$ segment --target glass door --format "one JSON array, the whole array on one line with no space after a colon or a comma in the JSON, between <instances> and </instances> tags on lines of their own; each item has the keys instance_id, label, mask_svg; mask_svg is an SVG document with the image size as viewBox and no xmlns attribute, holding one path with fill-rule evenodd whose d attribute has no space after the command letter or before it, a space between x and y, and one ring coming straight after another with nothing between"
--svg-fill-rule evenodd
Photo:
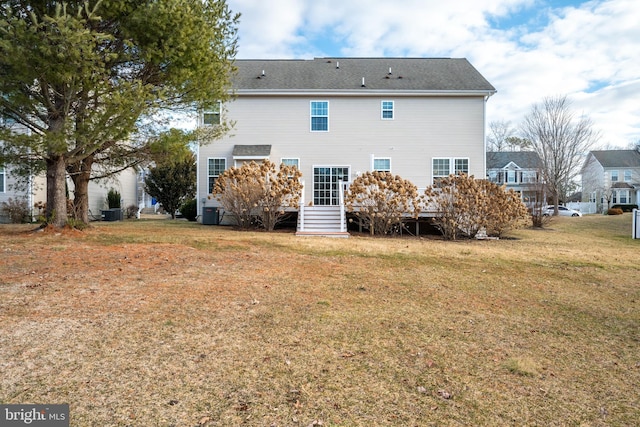
<instances>
[{"instance_id":1,"label":"glass door","mask_svg":"<svg viewBox=\"0 0 640 427\"><path fill-rule=\"evenodd\" d=\"M349 180L349 166L329 166L325 167L313 167L313 178L314 186L313 199L314 205L336 206L339 205L339 182L347 183Z\"/></svg>"}]
</instances>

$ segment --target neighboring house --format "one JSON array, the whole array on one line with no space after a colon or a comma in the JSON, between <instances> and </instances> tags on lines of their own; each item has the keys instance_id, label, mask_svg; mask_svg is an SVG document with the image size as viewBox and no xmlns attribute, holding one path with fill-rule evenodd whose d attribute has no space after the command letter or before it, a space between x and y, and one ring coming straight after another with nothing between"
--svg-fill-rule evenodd
<instances>
[{"instance_id":1,"label":"neighboring house","mask_svg":"<svg viewBox=\"0 0 640 427\"><path fill-rule=\"evenodd\" d=\"M601 212L615 205L638 205L640 198L640 148L630 150L611 150L591 151L587 156L582 169L582 200L597 203L597 211Z\"/></svg>"},{"instance_id":2,"label":"neighboring house","mask_svg":"<svg viewBox=\"0 0 640 427\"><path fill-rule=\"evenodd\" d=\"M529 151L510 151L506 152L487 152L487 177L489 181L502 185L505 185L508 190L513 190L521 195L521 199L528 207L532 207L539 203L543 203L545 193L544 188L544 184L541 172L541 164L540 159L537 153Z\"/></svg>"},{"instance_id":3,"label":"neighboring house","mask_svg":"<svg viewBox=\"0 0 640 427\"><path fill-rule=\"evenodd\" d=\"M316 58L312 60L236 60L237 74L232 77L234 100L202 115L198 126L215 126L222 119L234 123L233 131L221 140L200 146L198 156L198 209L219 206L211 192L216 179L224 170L247 161L269 159L275 163L295 164L302 171L304 184L303 199L298 211L298 232L344 232L346 228L341 193L362 172L374 170L385 170L409 180L422 190L440 178L462 172L479 177L485 176L485 104L496 89L465 59L429 58ZM323 222L315 219L319 213L330 219Z\"/></svg>"}]
</instances>

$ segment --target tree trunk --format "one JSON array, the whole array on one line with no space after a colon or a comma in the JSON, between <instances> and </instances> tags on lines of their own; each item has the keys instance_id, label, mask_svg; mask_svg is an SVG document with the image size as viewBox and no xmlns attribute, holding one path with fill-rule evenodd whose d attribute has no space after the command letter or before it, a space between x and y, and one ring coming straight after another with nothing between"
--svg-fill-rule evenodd
<instances>
[{"instance_id":1,"label":"tree trunk","mask_svg":"<svg viewBox=\"0 0 640 427\"><path fill-rule=\"evenodd\" d=\"M91 175L90 173L93 163L93 156L89 156L80 162L70 166L68 170L74 185L74 209L73 218L87 224L89 223L89 207L88 188Z\"/></svg>"},{"instance_id":2,"label":"tree trunk","mask_svg":"<svg viewBox=\"0 0 640 427\"><path fill-rule=\"evenodd\" d=\"M46 223L62 229L67 224L67 198L65 188L66 178L65 159L63 155L55 155L46 160L47 170L46 174L47 186Z\"/></svg>"}]
</instances>

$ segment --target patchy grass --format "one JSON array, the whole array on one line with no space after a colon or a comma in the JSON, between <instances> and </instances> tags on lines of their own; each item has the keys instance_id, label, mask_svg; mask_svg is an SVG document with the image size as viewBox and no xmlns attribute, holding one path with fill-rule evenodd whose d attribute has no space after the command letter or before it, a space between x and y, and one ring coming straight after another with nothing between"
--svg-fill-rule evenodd
<instances>
[{"instance_id":1,"label":"patchy grass","mask_svg":"<svg viewBox=\"0 0 640 427\"><path fill-rule=\"evenodd\" d=\"M226 426L515 425L638 425L640 421L640 295L639 242L631 239L631 215L553 219L548 229L515 231L510 240L449 242L426 239L378 239L360 236L349 239L298 238L288 233L241 232L180 221L131 221L95 224L83 232L30 232L29 226L0 226L0 403L70 403L73 426Z\"/></svg>"}]
</instances>

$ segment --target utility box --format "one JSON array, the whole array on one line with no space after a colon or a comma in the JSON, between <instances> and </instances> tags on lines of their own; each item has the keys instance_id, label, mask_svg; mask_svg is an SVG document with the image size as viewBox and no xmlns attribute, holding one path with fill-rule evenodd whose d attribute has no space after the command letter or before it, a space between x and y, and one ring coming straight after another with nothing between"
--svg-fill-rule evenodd
<instances>
[{"instance_id":1,"label":"utility box","mask_svg":"<svg viewBox=\"0 0 640 427\"><path fill-rule=\"evenodd\" d=\"M202 225L219 225L219 212L217 207L203 207L202 216Z\"/></svg>"},{"instance_id":2,"label":"utility box","mask_svg":"<svg viewBox=\"0 0 640 427\"><path fill-rule=\"evenodd\" d=\"M105 221L119 221L123 219L123 210L120 208L111 208L113 209L103 210L101 212L101 216L104 222Z\"/></svg>"}]
</instances>

